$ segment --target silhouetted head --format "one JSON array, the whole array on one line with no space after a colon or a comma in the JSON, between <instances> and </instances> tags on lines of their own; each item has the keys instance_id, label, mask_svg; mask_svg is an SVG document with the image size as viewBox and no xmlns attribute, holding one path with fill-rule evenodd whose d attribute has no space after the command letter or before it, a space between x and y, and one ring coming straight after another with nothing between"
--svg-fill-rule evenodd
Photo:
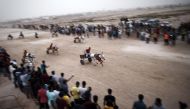
<instances>
[{"instance_id":1,"label":"silhouetted head","mask_svg":"<svg viewBox=\"0 0 190 109\"><path fill-rule=\"evenodd\" d=\"M55 71L52 71L51 74L54 75L55 75Z\"/></svg>"},{"instance_id":2,"label":"silhouetted head","mask_svg":"<svg viewBox=\"0 0 190 109\"><path fill-rule=\"evenodd\" d=\"M90 87L89 86L87 90L90 92L91 92L92 88Z\"/></svg>"},{"instance_id":3,"label":"silhouetted head","mask_svg":"<svg viewBox=\"0 0 190 109\"><path fill-rule=\"evenodd\" d=\"M158 107L162 106L162 100L160 98L156 98L155 101L155 105L159 106Z\"/></svg>"},{"instance_id":4,"label":"silhouetted head","mask_svg":"<svg viewBox=\"0 0 190 109\"><path fill-rule=\"evenodd\" d=\"M64 73L61 73L61 77L64 77Z\"/></svg>"},{"instance_id":5,"label":"silhouetted head","mask_svg":"<svg viewBox=\"0 0 190 109\"><path fill-rule=\"evenodd\" d=\"M179 101L179 108L182 109L187 109L188 105L186 103Z\"/></svg>"},{"instance_id":6,"label":"silhouetted head","mask_svg":"<svg viewBox=\"0 0 190 109\"><path fill-rule=\"evenodd\" d=\"M141 93L140 95L139 93L138 98L140 101L143 101L144 97Z\"/></svg>"},{"instance_id":7,"label":"silhouetted head","mask_svg":"<svg viewBox=\"0 0 190 109\"><path fill-rule=\"evenodd\" d=\"M42 63L45 64L45 60L42 60Z\"/></svg>"},{"instance_id":8,"label":"silhouetted head","mask_svg":"<svg viewBox=\"0 0 190 109\"><path fill-rule=\"evenodd\" d=\"M76 87L79 87L80 86L80 82L78 81L76 81Z\"/></svg>"},{"instance_id":9,"label":"silhouetted head","mask_svg":"<svg viewBox=\"0 0 190 109\"><path fill-rule=\"evenodd\" d=\"M98 101L98 96L96 95L94 95L93 98L94 103L97 103Z\"/></svg>"},{"instance_id":10,"label":"silhouetted head","mask_svg":"<svg viewBox=\"0 0 190 109\"><path fill-rule=\"evenodd\" d=\"M86 87L86 81L82 81L82 87Z\"/></svg>"},{"instance_id":11,"label":"silhouetted head","mask_svg":"<svg viewBox=\"0 0 190 109\"><path fill-rule=\"evenodd\" d=\"M64 92L60 92L59 95L60 98L62 98L64 94L62 93Z\"/></svg>"},{"instance_id":12,"label":"silhouetted head","mask_svg":"<svg viewBox=\"0 0 190 109\"><path fill-rule=\"evenodd\" d=\"M112 89L109 88L108 90L108 94L111 95L112 93Z\"/></svg>"}]
</instances>

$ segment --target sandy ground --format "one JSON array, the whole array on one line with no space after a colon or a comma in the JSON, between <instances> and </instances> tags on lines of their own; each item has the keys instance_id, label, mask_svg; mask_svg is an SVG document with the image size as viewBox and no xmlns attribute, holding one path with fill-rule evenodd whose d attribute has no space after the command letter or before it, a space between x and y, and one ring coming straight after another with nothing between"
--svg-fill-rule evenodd
<instances>
[{"instance_id":1,"label":"sandy ground","mask_svg":"<svg viewBox=\"0 0 190 109\"><path fill-rule=\"evenodd\" d=\"M36 55L35 64L36 66L40 66L41 60L46 60L47 64L51 67L48 68L48 74L51 70L55 70L57 75L60 75L61 71L65 73L66 79L72 75L75 77L68 83L70 87L74 85L76 81L80 81L87 80L87 86L92 86L92 90L93 95L96 94L99 96L99 104L102 105L103 103L103 98L107 93L108 88L113 88L113 94L116 98L117 103L121 109L130 109L134 101L137 100L137 96L140 92L145 95L145 101L147 105L151 105L154 101L155 97L159 97L163 99L163 105L168 109L178 109L178 101L180 100L185 102L190 103L190 93L189 95L190 87L190 72L189 74L190 66L190 46L183 42L177 41L177 47L166 46L165 47L161 41L156 44L151 43L146 45L145 42L139 41L135 37L118 39L114 40L110 40L106 38L101 38L101 39L96 36L92 36L86 39L85 43L73 43L73 36L65 36L61 35L57 38L51 38L50 33L46 32L39 32L39 39L35 39L33 35L35 31L23 30L15 29L1 29L0 36L0 46L5 47L12 58L20 62L22 56L25 49L32 53ZM95 66L92 64L81 65L79 55L83 53L85 48L89 47L90 45L92 49L91 53L99 53L103 51L105 56L106 60L103 67L100 65ZM59 55L47 55L45 51L52 41L55 44L59 47ZM15 32L15 35L19 34L20 30L28 37L25 39L15 39L8 42L6 39L7 34L11 32ZM0 95L5 95L13 93L16 94L13 86L9 81L9 85L3 85L0 91ZM22 94L21 99L27 99ZM29 106L28 109L33 106ZM5 92L8 90L9 93ZM29 103L31 105L35 104ZM35 109L34 107L30 109Z\"/></svg>"}]
</instances>

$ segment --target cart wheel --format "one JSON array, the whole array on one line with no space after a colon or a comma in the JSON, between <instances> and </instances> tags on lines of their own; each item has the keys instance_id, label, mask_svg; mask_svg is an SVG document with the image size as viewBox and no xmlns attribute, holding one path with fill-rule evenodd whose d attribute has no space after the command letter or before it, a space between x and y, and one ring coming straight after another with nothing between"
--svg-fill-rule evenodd
<instances>
[{"instance_id":1,"label":"cart wheel","mask_svg":"<svg viewBox=\"0 0 190 109\"><path fill-rule=\"evenodd\" d=\"M88 61L91 62L92 62L92 58L88 58Z\"/></svg>"},{"instance_id":2,"label":"cart wheel","mask_svg":"<svg viewBox=\"0 0 190 109\"><path fill-rule=\"evenodd\" d=\"M84 60L80 60L81 65L84 65L84 63L85 65Z\"/></svg>"}]
</instances>

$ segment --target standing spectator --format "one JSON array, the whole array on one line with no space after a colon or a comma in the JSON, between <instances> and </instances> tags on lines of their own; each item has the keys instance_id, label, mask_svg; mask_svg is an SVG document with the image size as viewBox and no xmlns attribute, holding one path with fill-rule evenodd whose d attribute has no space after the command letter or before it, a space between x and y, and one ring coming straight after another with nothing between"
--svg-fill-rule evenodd
<instances>
[{"instance_id":1,"label":"standing spectator","mask_svg":"<svg viewBox=\"0 0 190 109\"><path fill-rule=\"evenodd\" d=\"M80 96L82 99L82 95L87 91L86 85L86 81L82 81L82 87L79 87Z\"/></svg>"},{"instance_id":2,"label":"standing spectator","mask_svg":"<svg viewBox=\"0 0 190 109\"><path fill-rule=\"evenodd\" d=\"M82 96L83 100L86 101L91 101L91 96L92 96L91 92L92 88L90 87L88 87L87 92L86 90Z\"/></svg>"},{"instance_id":3,"label":"standing spectator","mask_svg":"<svg viewBox=\"0 0 190 109\"><path fill-rule=\"evenodd\" d=\"M24 36L22 32L20 32L19 38L25 39L24 38Z\"/></svg>"},{"instance_id":4,"label":"standing spectator","mask_svg":"<svg viewBox=\"0 0 190 109\"><path fill-rule=\"evenodd\" d=\"M187 104L180 101L179 102L179 109L187 109L188 107L188 105Z\"/></svg>"},{"instance_id":5,"label":"standing spectator","mask_svg":"<svg viewBox=\"0 0 190 109\"><path fill-rule=\"evenodd\" d=\"M160 98L156 98L155 101L155 103L153 105L151 109L165 109L162 104L162 100Z\"/></svg>"},{"instance_id":6,"label":"standing spectator","mask_svg":"<svg viewBox=\"0 0 190 109\"><path fill-rule=\"evenodd\" d=\"M43 84L47 84L49 80L49 76L46 71L45 69L43 73L42 72L41 80Z\"/></svg>"},{"instance_id":7,"label":"standing spectator","mask_svg":"<svg viewBox=\"0 0 190 109\"><path fill-rule=\"evenodd\" d=\"M40 107L40 109L44 108L42 109L46 108L44 109L49 109L48 100L46 93L46 91L44 87L45 86L41 86L41 87L38 91L38 95Z\"/></svg>"},{"instance_id":8,"label":"standing spectator","mask_svg":"<svg viewBox=\"0 0 190 109\"><path fill-rule=\"evenodd\" d=\"M158 36L156 35L154 35L153 38L154 43L156 44L158 41Z\"/></svg>"},{"instance_id":9,"label":"standing spectator","mask_svg":"<svg viewBox=\"0 0 190 109\"><path fill-rule=\"evenodd\" d=\"M68 91L69 93L68 89L68 85L67 82L71 80L74 76L72 75L69 79L65 79L64 77L64 73L61 73L61 77L59 79L59 85L62 90L67 94L69 95Z\"/></svg>"},{"instance_id":10,"label":"standing spectator","mask_svg":"<svg viewBox=\"0 0 190 109\"><path fill-rule=\"evenodd\" d=\"M147 31L145 34L146 43L148 44L150 40L150 35Z\"/></svg>"},{"instance_id":11,"label":"standing spectator","mask_svg":"<svg viewBox=\"0 0 190 109\"><path fill-rule=\"evenodd\" d=\"M71 100L69 96L68 97L67 93L63 92L62 91L63 95L62 99L65 101L66 101L67 107L71 107Z\"/></svg>"},{"instance_id":12,"label":"standing spectator","mask_svg":"<svg viewBox=\"0 0 190 109\"><path fill-rule=\"evenodd\" d=\"M49 87L49 90L47 90L47 94L46 92L48 99L48 104L50 108L51 109L55 109L55 104L56 96L55 92L54 92L52 87Z\"/></svg>"},{"instance_id":13,"label":"standing spectator","mask_svg":"<svg viewBox=\"0 0 190 109\"><path fill-rule=\"evenodd\" d=\"M99 96L95 95L93 97L93 102L95 103L96 107L96 109L101 109L100 105L98 103L98 97Z\"/></svg>"},{"instance_id":14,"label":"standing spectator","mask_svg":"<svg viewBox=\"0 0 190 109\"><path fill-rule=\"evenodd\" d=\"M43 72L48 70L45 70L49 67L47 66L45 60L43 60L41 66L41 71L43 74Z\"/></svg>"},{"instance_id":15,"label":"standing spectator","mask_svg":"<svg viewBox=\"0 0 190 109\"><path fill-rule=\"evenodd\" d=\"M171 38L171 42L174 47L176 43L176 36L175 29L173 28L170 33Z\"/></svg>"},{"instance_id":16,"label":"standing spectator","mask_svg":"<svg viewBox=\"0 0 190 109\"><path fill-rule=\"evenodd\" d=\"M187 43L190 44L190 30L188 33L187 39Z\"/></svg>"},{"instance_id":17,"label":"standing spectator","mask_svg":"<svg viewBox=\"0 0 190 109\"><path fill-rule=\"evenodd\" d=\"M169 45L169 36L165 31L164 35L164 39L165 45Z\"/></svg>"},{"instance_id":18,"label":"standing spectator","mask_svg":"<svg viewBox=\"0 0 190 109\"><path fill-rule=\"evenodd\" d=\"M56 76L55 71L52 71L51 74L53 80L57 82L58 84L59 82L58 83L59 80L59 79L57 75Z\"/></svg>"},{"instance_id":19,"label":"standing spectator","mask_svg":"<svg viewBox=\"0 0 190 109\"><path fill-rule=\"evenodd\" d=\"M186 32L184 28L181 32L181 41L185 41Z\"/></svg>"},{"instance_id":20,"label":"standing spectator","mask_svg":"<svg viewBox=\"0 0 190 109\"><path fill-rule=\"evenodd\" d=\"M35 32L35 38L39 38L38 34L39 33Z\"/></svg>"},{"instance_id":21,"label":"standing spectator","mask_svg":"<svg viewBox=\"0 0 190 109\"><path fill-rule=\"evenodd\" d=\"M139 100L134 102L133 107L132 109L147 109L147 107L143 100L144 98L145 97L141 94L139 94L138 97Z\"/></svg>"},{"instance_id":22,"label":"standing spectator","mask_svg":"<svg viewBox=\"0 0 190 109\"><path fill-rule=\"evenodd\" d=\"M104 106L105 108L110 107L114 107L112 108L117 109L118 108L116 104L116 100L114 96L112 94L112 89L108 89L108 96L107 94L104 98Z\"/></svg>"},{"instance_id":23,"label":"standing spectator","mask_svg":"<svg viewBox=\"0 0 190 109\"><path fill-rule=\"evenodd\" d=\"M61 93L63 92L59 93L59 97L56 99L57 109L67 109L67 105L65 100L63 100L62 96L63 98L63 93Z\"/></svg>"},{"instance_id":24,"label":"standing spectator","mask_svg":"<svg viewBox=\"0 0 190 109\"><path fill-rule=\"evenodd\" d=\"M72 87L70 92L73 97L74 100L76 104L79 104L80 102L80 95L79 88L80 84L77 80L76 84L77 85Z\"/></svg>"}]
</instances>

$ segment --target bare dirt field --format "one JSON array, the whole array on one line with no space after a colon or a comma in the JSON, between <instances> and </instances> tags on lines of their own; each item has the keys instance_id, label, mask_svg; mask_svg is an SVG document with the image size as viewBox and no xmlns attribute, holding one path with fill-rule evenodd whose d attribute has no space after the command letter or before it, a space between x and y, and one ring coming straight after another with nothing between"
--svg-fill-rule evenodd
<instances>
[{"instance_id":1,"label":"bare dirt field","mask_svg":"<svg viewBox=\"0 0 190 109\"><path fill-rule=\"evenodd\" d=\"M87 86L92 86L92 90L93 95L96 94L99 96L99 104L102 105L103 103L103 98L107 93L108 88L113 88L113 94L116 98L116 101L120 109L130 109L134 101L137 100L137 96L140 92L145 95L145 101L149 106L153 103L155 98L159 97L163 99L163 105L168 109L178 109L178 101L180 100L190 104L190 93L189 95L190 88L190 46L185 43L178 40L175 47L168 46L164 46L161 40L156 44L151 43L146 45L144 42L138 40L133 36L129 38L124 38L120 39L110 40L106 38L99 38L96 36L90 36L90 38L86 38L85 43L81 43L77 44L72 42L74 37L61 35L57 38L52 38L49 32L39 32L39 39L34 39L34 31L24 30L5 29L1 29L0 37L0 46L4 47L8 52L11 56L12 59L16 59L19 63L25 49L32 53L36 56L35 62L36 66L39 66L42 60L46 60L47 64L49 65L48 72L50 75L51 70L55 70L57 75L60 75L61 71L65 73L66 79L72 75L75 77L68 83L70 87L74 85L76 81L80 81L87 80ZM92 64L81 65L79 55L83 53L85 49L90 46L92 48L91 53L99 53L103 51L106 59L103 67L100 65L95 66ZM13 91L15 90L12 84L8 81L7 85L1 81L0 87L1 85L0 95L5 95L18 92L19 91ZM59 55L46 55L46 48L50 45L51 41L59 47ZM15 35L19 34L20 30L28 37L24 39L15 39L8 42L5 38L10 32L15 32ZM27 109L35 109L36 107L29 106ZM22 94L22 99L27 99ZM26 101L25 103L33 104Z\"/></svg>"}]
</instances>

